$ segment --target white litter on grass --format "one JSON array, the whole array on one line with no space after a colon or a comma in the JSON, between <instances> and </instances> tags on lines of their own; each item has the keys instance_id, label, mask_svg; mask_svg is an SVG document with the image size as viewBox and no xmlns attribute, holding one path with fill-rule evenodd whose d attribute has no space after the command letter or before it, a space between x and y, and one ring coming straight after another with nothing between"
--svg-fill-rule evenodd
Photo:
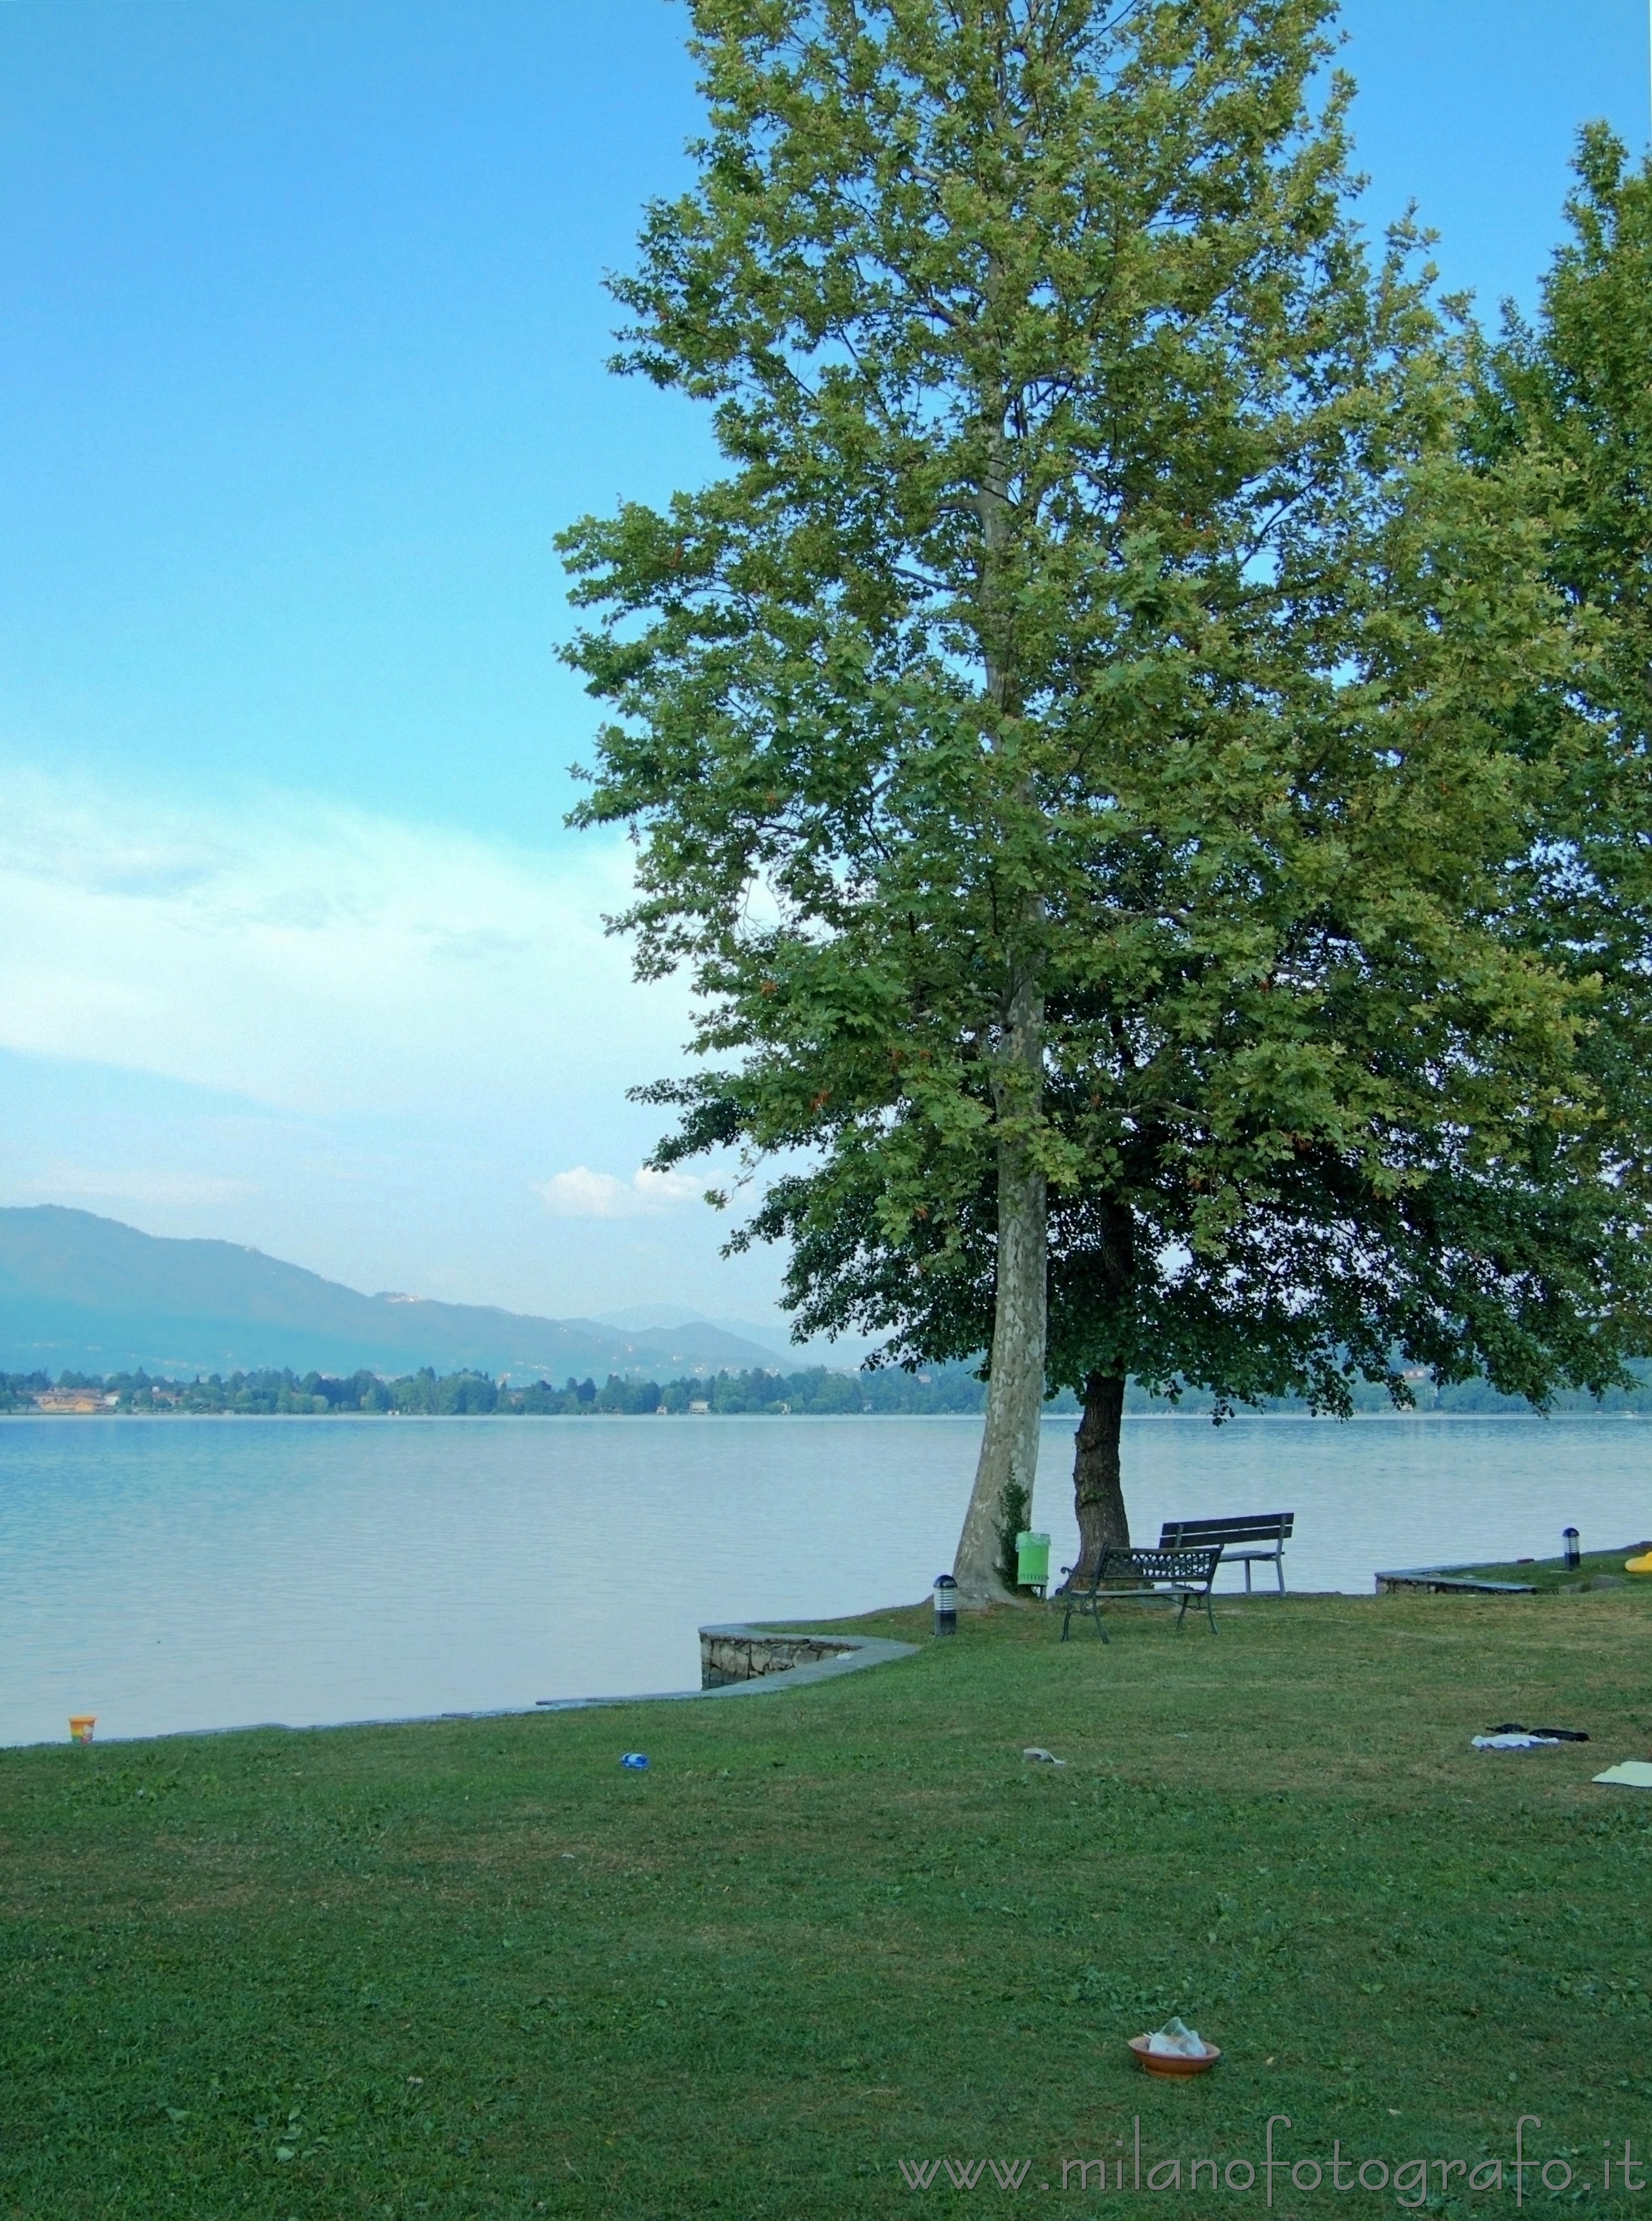
<instances>
[{"instance_id":1,"label":"white litter on grass","mask_svg":"<svg viewBox=\"0 0 1652 2221\"><path fill-rule=\"evenodd\" d=\"M1147 2039L1147 2050L1153 2055L1200 2058L1205 2056L1210 2049L1196 2031L1187 2028L1179 2018L1173 2017L1162 2029L1149 2035Z\"/></svg>"},{"instance_id":2,"label":"white litter on grass","mask_svg":"<svg viewBox=\"0 0 1652 2221\"><path fill-rule=\"evenodd\" d=\"M1523 1731L1478 1736L1472 1738L1473 1746L1478 1749L1520 1750L1539 1748L1560 1748L1560 1739Z\"/></svg>"},{"instance_id":3,"label":"white litter on grass","mask_svg":"<svg viewBox=\"0 0 1652 2221\"><path fill-rule=\"evenodd\" d=\"M1025 1747L1023 1753L1023 1760L1057 1766L1065 1766L1067 1761L1055 1756L1047 1749L1041 1747Z\"/></svg>"},{"instance_id":4,"label":"white litter on grass","mask_svg":"<svg viewBox=\"0 0 1652 2221\"><path fill-rule=\"evenodd\" d=\"M1652 1789L1652 1762L1635 1761L1619 1762L1593 1779L1599 1784Z\"/></svg>"}]
</instances>

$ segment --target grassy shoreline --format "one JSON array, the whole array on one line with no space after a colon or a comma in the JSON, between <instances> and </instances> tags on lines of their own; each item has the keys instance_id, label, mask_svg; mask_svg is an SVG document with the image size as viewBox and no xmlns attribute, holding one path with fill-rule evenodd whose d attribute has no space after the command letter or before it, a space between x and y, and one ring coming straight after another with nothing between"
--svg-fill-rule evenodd
<instances>
[{"instance_id":1,"label":"grassy shoreline","mask_svg":"<svg viewBox=\"0 0 1652 2221\"><path fill-rule=\"evenodd\" d=\"M1291 2116L1290 2156L1510 2161L1517 2115L1540 2115L1526 2148L1600 2179L1603 2139L1652 2141L1652 1970L1643 1924L1652 1803L1591 1784L1604 1765L1652 1749L1651 1598L1635 1589L1520 1598L1221 1598L1217 1636L1123 1614L1109 1648L1035 1610L987 1614L904 1663L741 1703L641 1705L405 1727L280 1732L0 1754L7 1998L0 2055L0 2212L22 2216L592 2215L872 2216L1008 2195L1090 2212L1119 2200L1061 2187L1062 2159L1131 2156L1137 2118L1150 2165L1223 2153L1260 2163L1268 2116ZM1123 2042L1174 2010L1224 2048L1217 2072L1184 2087L1142 2077ZM1020 2191L909 2188L900 2162L1030 2159ZM1588 1730L1590 1744L1515 1757L1474 1753L1468 1737L1501 1719L1534 1717ZM1183 2189L1157 2194L1168 2213L1240 2210L1262 2196ZM1274 2211L1330 2212L1339 2201L1282 2178ZM855 1621L863 1632L923 1639L917 1610ZM1442 2204L1433 2211L1486 2211L1455 2176ZM1595 2212L1636 2211L1634 2198L1594 2188ZM1065 1757L1060 1769L1023 1761L1029 1743ZM649 1752L646 1774L617 1767L624 1749Z\"/></svg>"},{"instance_id":2,"label":"grassy shoreline","mask_svg":"<svg viewBox=\"0 0 1652 2221\"><path fill-rule=\"evenodd\" d=\"M1611 1550L1582 1553L1576 1568L1568 1567L1561 1559L1521 1559L1455 1569L1476 1579L1526 1584L1543 1594L1565 1592L1597 1580L1603 1580L1609 1586L1652 1586L1652 1578L1625 1574L1625 1559L1652 1548L1652 1542L1630 1542Z\"/></svg>"}]
</instances>

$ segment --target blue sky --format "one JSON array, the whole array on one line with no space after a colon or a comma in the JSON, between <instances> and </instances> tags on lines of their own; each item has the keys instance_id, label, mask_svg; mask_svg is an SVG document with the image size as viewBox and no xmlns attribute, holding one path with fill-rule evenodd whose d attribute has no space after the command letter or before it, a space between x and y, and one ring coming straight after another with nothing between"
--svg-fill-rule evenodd
<instances>
[{"instance_id":1,"label":"blue sky","mask_svg":"<svg viewBox=\"0 0 1652 2221\"><path fill-rule=\"evenodd\" d=\"M623 1094L673 1060L685 999L673 985L638 990L598 920L624 884L620 854L560 827L593 711L554 656L567 622L553 535L577 514L701 479L712 465L704 425L683 404L604 372L612 314L600 279L629 260L641 201L683 183L697 109L679 7L635 0L9 0L0 25L0 1202L74 1202L162 1233L223 1234L363 1285L566 1313L662 1300L760 1316L778 1274L771 1259L717 1263L718 1223L699 1204L635 1175L654 1127ZM1576 128L1605 115L1639 153L1649 133L1645 0L1353 0L1344 16L1373 222L1417 202L1449 284L1530 303L1555 241Z\"/></svg>"}]
</instances>

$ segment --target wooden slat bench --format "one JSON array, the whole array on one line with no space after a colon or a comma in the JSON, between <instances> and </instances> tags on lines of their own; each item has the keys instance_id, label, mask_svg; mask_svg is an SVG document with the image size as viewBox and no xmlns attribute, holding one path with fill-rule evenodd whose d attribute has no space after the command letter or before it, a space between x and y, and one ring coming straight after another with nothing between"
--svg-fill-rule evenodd
<instances>
[{"instance_id":1,"label":"wooden slat bench","mask_svg":"<svg viewBox=\"0 0 1652 2221\"><path fill-rule=\"evenodd\" d=\"M1292 1536L1294 1513L1283 1513L1166 1522L1162 1527L1159 1546L1161 1551L1219 1545L1224 1561L1245 1563L1245 1592L1251 1592L1251 1564L1255 1561L1274 1562L1280 1592L1285 1593L1282 1562L1283 1544ZM1252 1544L1268 1547L1240 1547Z\"/></svg>"},{"instance_id":2,"label":"wooden slat bench","mask_svg":"<svg viewBox=\"0 0 1652 2221\"><path fill-rule=\"evenodd\" d=\"M1066 1591L1061 1641L1067 1641L1073 1612L1091 1615L1104 1643L1109 1640L1102 1623L1101 1602L1136 1598L1179 1603L1177 1625L1180 1631L1188 1605L1202 1598L1212 1634L1216 1630L1211 1597L1211 1583L1223 1554L1220 1546L1170 1550L1130 1549L1111 1546L1104 1548L1090 1586Z\"/></svg>"}]
</instances>

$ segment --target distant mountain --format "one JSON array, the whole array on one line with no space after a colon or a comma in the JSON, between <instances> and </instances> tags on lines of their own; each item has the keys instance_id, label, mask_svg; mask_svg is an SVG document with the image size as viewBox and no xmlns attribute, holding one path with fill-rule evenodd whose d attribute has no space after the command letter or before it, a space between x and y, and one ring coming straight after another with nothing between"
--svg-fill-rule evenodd
<instances>
[{"instance_id":1,"label":"distant mountain","mask_svg":"<svg viewBox=\"0 0 1652 2221\"><path fill-rule=\"evenodd\" d=\"M658 1304L647 1304L594 1315L597 1323L629 1332L682 1329L690 1327L710 1327L769 1348L777 1355L793 1356L785 1326L778 1322L768 1324L739 1319L713 1318L683 1306Z\"/></svg>"},{"instance_id":2,"label":"distant mountain","mask_svg":"<svg viewBox=\"0 0 1652 2221\"><path fill-rule=\"evenodd\" d=\"M217 1241L157 1238L91 1212L49 1205L0 1210L0 1371L162 1372L176 1375L283 1367L345 1375L361 1368L404 1374L427 1364L441 1373L468 1368L521 1379L541 1374L558 1386L569 1376L660 1378L773 1366L776 1350L704 1322L629 1331L583 1318L557 1320L391 1293L367 1296L253 1249Z\"/></svg>"},{"instance_id":3,"label":"distant mountain","mask_svg":"<svg viewBox=\"0 0 1652 2221\"><path fill-rule=\"evenodd\" d=\"M680 1306L651 1303L596 1315L598 1323L631 1332L662 1329L679 1331L692 1327L713 1328L768 1350L772 1362L788 1373L807 1366L823 1366L833 1371L855 1371L879 1344L879 1339L847 1332L830 1338L817 1336L799 1343L792 1342L785 1324L779 1320L766 1323L732 1318L711 1319Z\"/></svg>"}]
</instances>

